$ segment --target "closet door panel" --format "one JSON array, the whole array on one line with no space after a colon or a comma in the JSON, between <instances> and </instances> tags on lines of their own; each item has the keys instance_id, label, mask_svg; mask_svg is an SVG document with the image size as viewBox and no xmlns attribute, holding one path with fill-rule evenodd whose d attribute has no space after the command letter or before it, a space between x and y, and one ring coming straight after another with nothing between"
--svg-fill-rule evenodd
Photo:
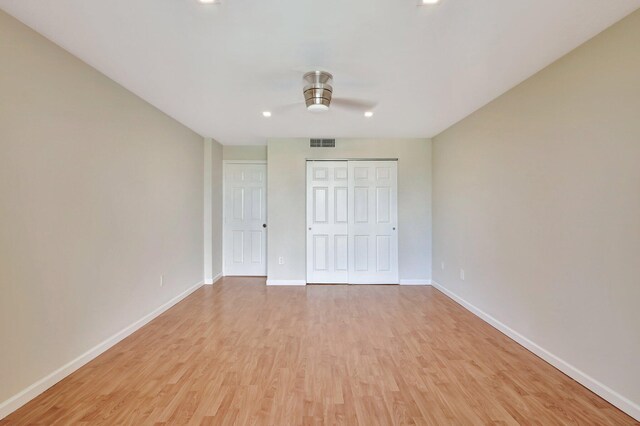
<instances>
[{"instance_id":1,"label":"closet door panel","mask_svg":"<svg viewBox=\"0 0 640 426\"><path fill-rule=\"evenodd\" d=\"M349 196L348 179L348 161L307 161L307 283L323 284L328 283L348 283L348 200Z\"/></svg>"},{"instance_id":2,"label":"closet door panel","mask_svg":"<svg viewBox=\"0 0 640 426\"><path fill-rule=\"evenodd\" d=\"M349 181L353 196L349 198L349 275L349 284L399 284L398 267L397 193L397 161L354 161L349 163Z\"/></svg>"}]
</instances>

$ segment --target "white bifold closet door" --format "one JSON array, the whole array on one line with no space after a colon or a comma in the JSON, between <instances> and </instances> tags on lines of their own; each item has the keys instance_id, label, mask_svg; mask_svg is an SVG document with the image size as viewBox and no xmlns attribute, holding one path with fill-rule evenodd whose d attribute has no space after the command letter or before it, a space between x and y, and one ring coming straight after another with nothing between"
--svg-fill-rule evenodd
<instances>
[{"instance_id":1,"label":"white bifold closet door","mask_svg":"<svg viewBox=\"0 0 640 426\"><path fill-rule=\"evenodd\" d=\"M307 283L398 284L397 193L397 161L307 161Z\"/></svg>"},{"instance_id":2,"label":"white bifold closet door","mask_svg":"<svg viewBox=\"0 0 640 426\"><path fill-rule=\"evenodd\" d=\"M349 186L350 190L349 203L349 284L399 284L398 263L397 198L397 161L349 161Z\"/></svg>"},{"instance_id":3,"label":"white bifold closet door","mask_svg":"<svg viewBox=\"0 0 640 426\"><path fill-rule=\"evenodd\" d=\"M308 161L307 166L307 279L307 283L348 283L348 173L348 163L344 161L320 161L314 162Z\"/></svg>"}]
</instances>

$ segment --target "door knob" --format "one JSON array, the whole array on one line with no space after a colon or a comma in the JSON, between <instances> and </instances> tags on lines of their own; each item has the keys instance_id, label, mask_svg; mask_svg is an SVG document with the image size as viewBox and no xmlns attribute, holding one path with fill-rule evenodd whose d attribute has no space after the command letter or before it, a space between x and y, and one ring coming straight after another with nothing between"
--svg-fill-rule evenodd
<instances>
[{"instance_id":1,"label":"door knob","mask_svg":"<svg viewBox=\"0 0 640 426\"><path fill-rule=\"evenodd\" d=\"M265 228L267 227L267 224L263 224L262 227Z\"/></svg>"}]
</instances>

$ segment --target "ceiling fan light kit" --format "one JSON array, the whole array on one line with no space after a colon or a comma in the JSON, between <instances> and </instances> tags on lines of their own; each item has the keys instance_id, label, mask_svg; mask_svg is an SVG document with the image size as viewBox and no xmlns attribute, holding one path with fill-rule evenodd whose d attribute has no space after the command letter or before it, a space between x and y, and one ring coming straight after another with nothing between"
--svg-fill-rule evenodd
<instances>
[{"instance_id":1,"label":"ceiling fan light kit","mask_svg":"<svg viewBox=\"0 0 640 426\"><path fill-rule=\"evenodd\" d=\"M303 90L305 99L305 103L308 111L327 111L331 103L333 89L332 85L333 81L333 77L330 73L323 71L313 71L305 74L303 78L305 85Z\"/></svg>"},{"instance_id":2,"label":"ceiling fan light kit","mask_svg":"<svg viewBox=\"0 0 640 426\"><path fill-rule=\"evenodd\" d=\"M333 75L326 71L315 70L308 72L303 75L303 87L302 89L307 112L320 112L327 111L335 107L348 111L362 113L368 111L372 111L376 107L376 103L359 99L340 97L333 97ZM278 111L283 111L301 106L301 101L279 107Z\"/></svg>"}]
</instances>

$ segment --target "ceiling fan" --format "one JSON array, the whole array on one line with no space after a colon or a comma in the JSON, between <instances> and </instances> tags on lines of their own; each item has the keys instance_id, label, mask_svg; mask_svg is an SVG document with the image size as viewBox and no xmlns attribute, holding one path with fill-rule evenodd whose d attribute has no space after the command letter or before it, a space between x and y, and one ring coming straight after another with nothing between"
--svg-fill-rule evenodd
<instances>
[{"instance_id":1,"label":"ceiling fan","mask_svg":"<svg viewBox=\"0 0 640 426\"><path fill-rule=\"evenodd\" d=\"M360 112L369 111L375 107L376 103L358 99L333 97L333 75L325 71L312 71L304 74L303 79L304 86L303 93L307 110L311 112L321 112L328 111L331 106L353 111ZM296 103L285 106L290 107L300 105L300 103Z\"/></svg>"}]
</instances>

